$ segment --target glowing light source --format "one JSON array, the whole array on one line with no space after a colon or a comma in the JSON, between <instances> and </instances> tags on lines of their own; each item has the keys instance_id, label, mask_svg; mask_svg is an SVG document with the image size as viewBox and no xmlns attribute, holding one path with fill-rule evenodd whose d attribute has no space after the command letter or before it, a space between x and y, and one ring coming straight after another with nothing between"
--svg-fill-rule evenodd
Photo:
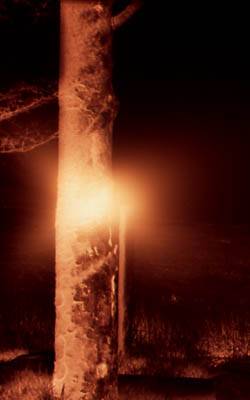
<instances>
[{"instance_id":1,"label":"glowing light source","mask_svg":"<svg viewBox=\"0 0 250 400\"><path fill-rule=\"evenodd\" d=\"M103 176L94 176L86 171L84 175L75 176L77 174L65 175L62 181L60 192L62 195L58 201L57 210L58 221L66 227L71 228L91 226L93 227L108 221L110 222L117 218L119 219L118 214L122 213L127 217L135 214L141 213L145 206L145 198L140 191L128 182L119 182L114 184L111 179Z\"/></svg>"},{"instance_id":2,"label":"glowing light source","mask_svg":"<svg viewBox=\"0 0 250 400\"><path fill-rule=\"evenodd\" d=\"M112 185L108 184L106 182L102 184L92 184L91 187L82 187L81 189L79 184L76 188L71 188L67 197L66 207L64 207L64 219L67 225L76 226L84 226L93 224L98 223L103 220L108 218L112 210L113 206Z\"/></svg>"}]
</instances>

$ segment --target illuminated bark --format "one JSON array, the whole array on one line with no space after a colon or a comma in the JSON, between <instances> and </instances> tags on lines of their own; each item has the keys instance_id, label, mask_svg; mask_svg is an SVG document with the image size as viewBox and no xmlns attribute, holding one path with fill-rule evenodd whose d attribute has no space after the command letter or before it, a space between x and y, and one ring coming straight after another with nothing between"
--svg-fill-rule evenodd
<instances>
[{"instance_id":1,"label":"illuminated bark","mask_svg":"<svg viewBox=\"0 0 250 400\"><path fill-rule=\"evenodd\" d=\"M111 174L112 142L112 130L116 104L112 88L112 29L118 27L124 22L138 9L138 0L133 0L122 13L112 18L111 12L114 0L61 0L61 51L59 93L59 161L58 194L56 226L56 356L54 378L54 392L56 397L71 400L113 400L118 398L117 387L117 271L117 246L111 234L112 192Z\"/></svg>"},{"instance_id":2,"label":"illuminated bark","mask_svg":"<svg viewBox=\"0 0 250 400\"><path fill-rule=\"evenodd\" d=\"M56 397L75 400L82 399L117 399L117 348L116 299L117 250L111 234L110 217L112 210L111 159L112 141L111 137L115 106L111 78L112 74L111 51L111 19L109 3L101 5L99 1L79 1L61 0L61 74L59 88L60 115L59 120L59 167L56 236L56 357L54 379L54 389Z\"/></svg>"}]
</instances>

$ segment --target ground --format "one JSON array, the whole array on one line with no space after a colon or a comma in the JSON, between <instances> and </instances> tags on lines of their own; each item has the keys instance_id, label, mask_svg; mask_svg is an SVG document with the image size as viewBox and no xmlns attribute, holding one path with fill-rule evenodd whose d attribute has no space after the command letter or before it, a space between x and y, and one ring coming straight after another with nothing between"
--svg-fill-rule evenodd
<instances>
[{"instance_id":1,"label":"ground","mask_svg":"<svg viewBox=\"0 0 250 400\"><path fill-rule=\"evenodd\" d=\"M249 368L245 371L242 364L241 367L231 365L230 369L222 371L218 375L211 379L163 378L158 377L132 376L119 376L119 390L120 400L163 400L249 400L250 387L249 372ZM30 354L20 355L13 359L11 353L11 360L7 361L7 355L5 354L4 362L0 362L0 396L1 400L53 400L51 385L51 374L53 366L53 355L48 353Z\"/></svg>"},{"instance_id":2,"label":"ground","mask_svg":"<svg viewBox=\"0 0 250 400\"><path fill-rule=\"evenodd\" d=\"M133 224L129 233L129 247L127 275L127 328L126 337L127 353L130 359L122 372L145 373L166 373L171 376L208 377L214 374L215 369L233 361L248 360L250 355L249 334L249 290L250 286L249 261L250 232L248 226L218 225L180 225L176 224L162 225Z\"/></svg>"}]
</instances>

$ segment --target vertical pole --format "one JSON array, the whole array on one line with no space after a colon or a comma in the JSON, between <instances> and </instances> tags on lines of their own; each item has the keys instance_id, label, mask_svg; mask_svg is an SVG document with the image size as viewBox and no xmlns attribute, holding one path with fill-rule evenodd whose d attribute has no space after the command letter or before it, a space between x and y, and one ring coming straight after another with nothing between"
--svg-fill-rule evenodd
<instances>
[{"instance_id":1,"label":"vertical pole","mask_svg":"<svg viewBox=\"0 0 250 400\"><path fill-rule=\"evenodd\" d=\"M120 210L119 238L119 262L118 285L118 353L120 357L123 357L125 350L125 327L126 305L125 296L126 274L126 225L127 221L126 216L126 211L125 207L121 207Z\"/></svg>"}]
</instances>

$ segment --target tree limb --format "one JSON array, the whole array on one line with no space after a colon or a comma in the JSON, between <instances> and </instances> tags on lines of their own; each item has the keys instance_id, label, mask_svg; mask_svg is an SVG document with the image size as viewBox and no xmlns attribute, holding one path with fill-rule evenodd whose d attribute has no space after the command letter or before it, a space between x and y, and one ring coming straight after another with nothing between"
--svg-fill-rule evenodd
<instances>
[{"instance_id":1,"label":"tree limb","mask_svg":"<svg viewBox=\"0 0 250 400\"><path fill-rule=\"evenodd\" d=\"M46 104L56 99L56 92L52 94L43 96L43 97L36 99L34 99L31 103L27 104L22 104L21 106L14 109L1 109L1 97L0 100L0 122L16 117L20 114L27 112Z\"/></svg>"},{"instance_id":2,"label":"tree limb","mask_svg":"<svg viewBox=\"0 0 250 400\"><path fill-rule=\"evenodd\" d=\"M27 138L20 135L18 137L10 138L9 136L5 136L1 137L0 142L0 153L4 154L21 153L25 153L30 151L45 144L50 142L58 137L58 132L54 132L54 133L47 137L42 136L35 132L35 134L33 131L32 135L27 134Z\"/></svg>"},{"instance_id":3,"label":"tree limb","mask_svg":"<svg viewBox=\"0 0 250 400\"><path fill-rule=\"evenodd\" d=\"M7 153L26 152L50 141L57 137L57 117L56 119L58 105L57 100L57 94L53 87L47 85L45 90L43 87L28 85L24 83L4 93L0 93L0 153Z\"/></svg>"},{"instance_id":4,"label":"tree limb","mask_svg":"<svg viewBox=\"0 0 250 400\"><path fill-rule=\"evenodd\" d=\"M140 0L132 0L130 4L128 4L126 8L118 14L112 17L111 23L112 25L113 30L115 30L121 26L129 19L140 9L142 5L142 1Z\"/></svg>"}]
</instances>

